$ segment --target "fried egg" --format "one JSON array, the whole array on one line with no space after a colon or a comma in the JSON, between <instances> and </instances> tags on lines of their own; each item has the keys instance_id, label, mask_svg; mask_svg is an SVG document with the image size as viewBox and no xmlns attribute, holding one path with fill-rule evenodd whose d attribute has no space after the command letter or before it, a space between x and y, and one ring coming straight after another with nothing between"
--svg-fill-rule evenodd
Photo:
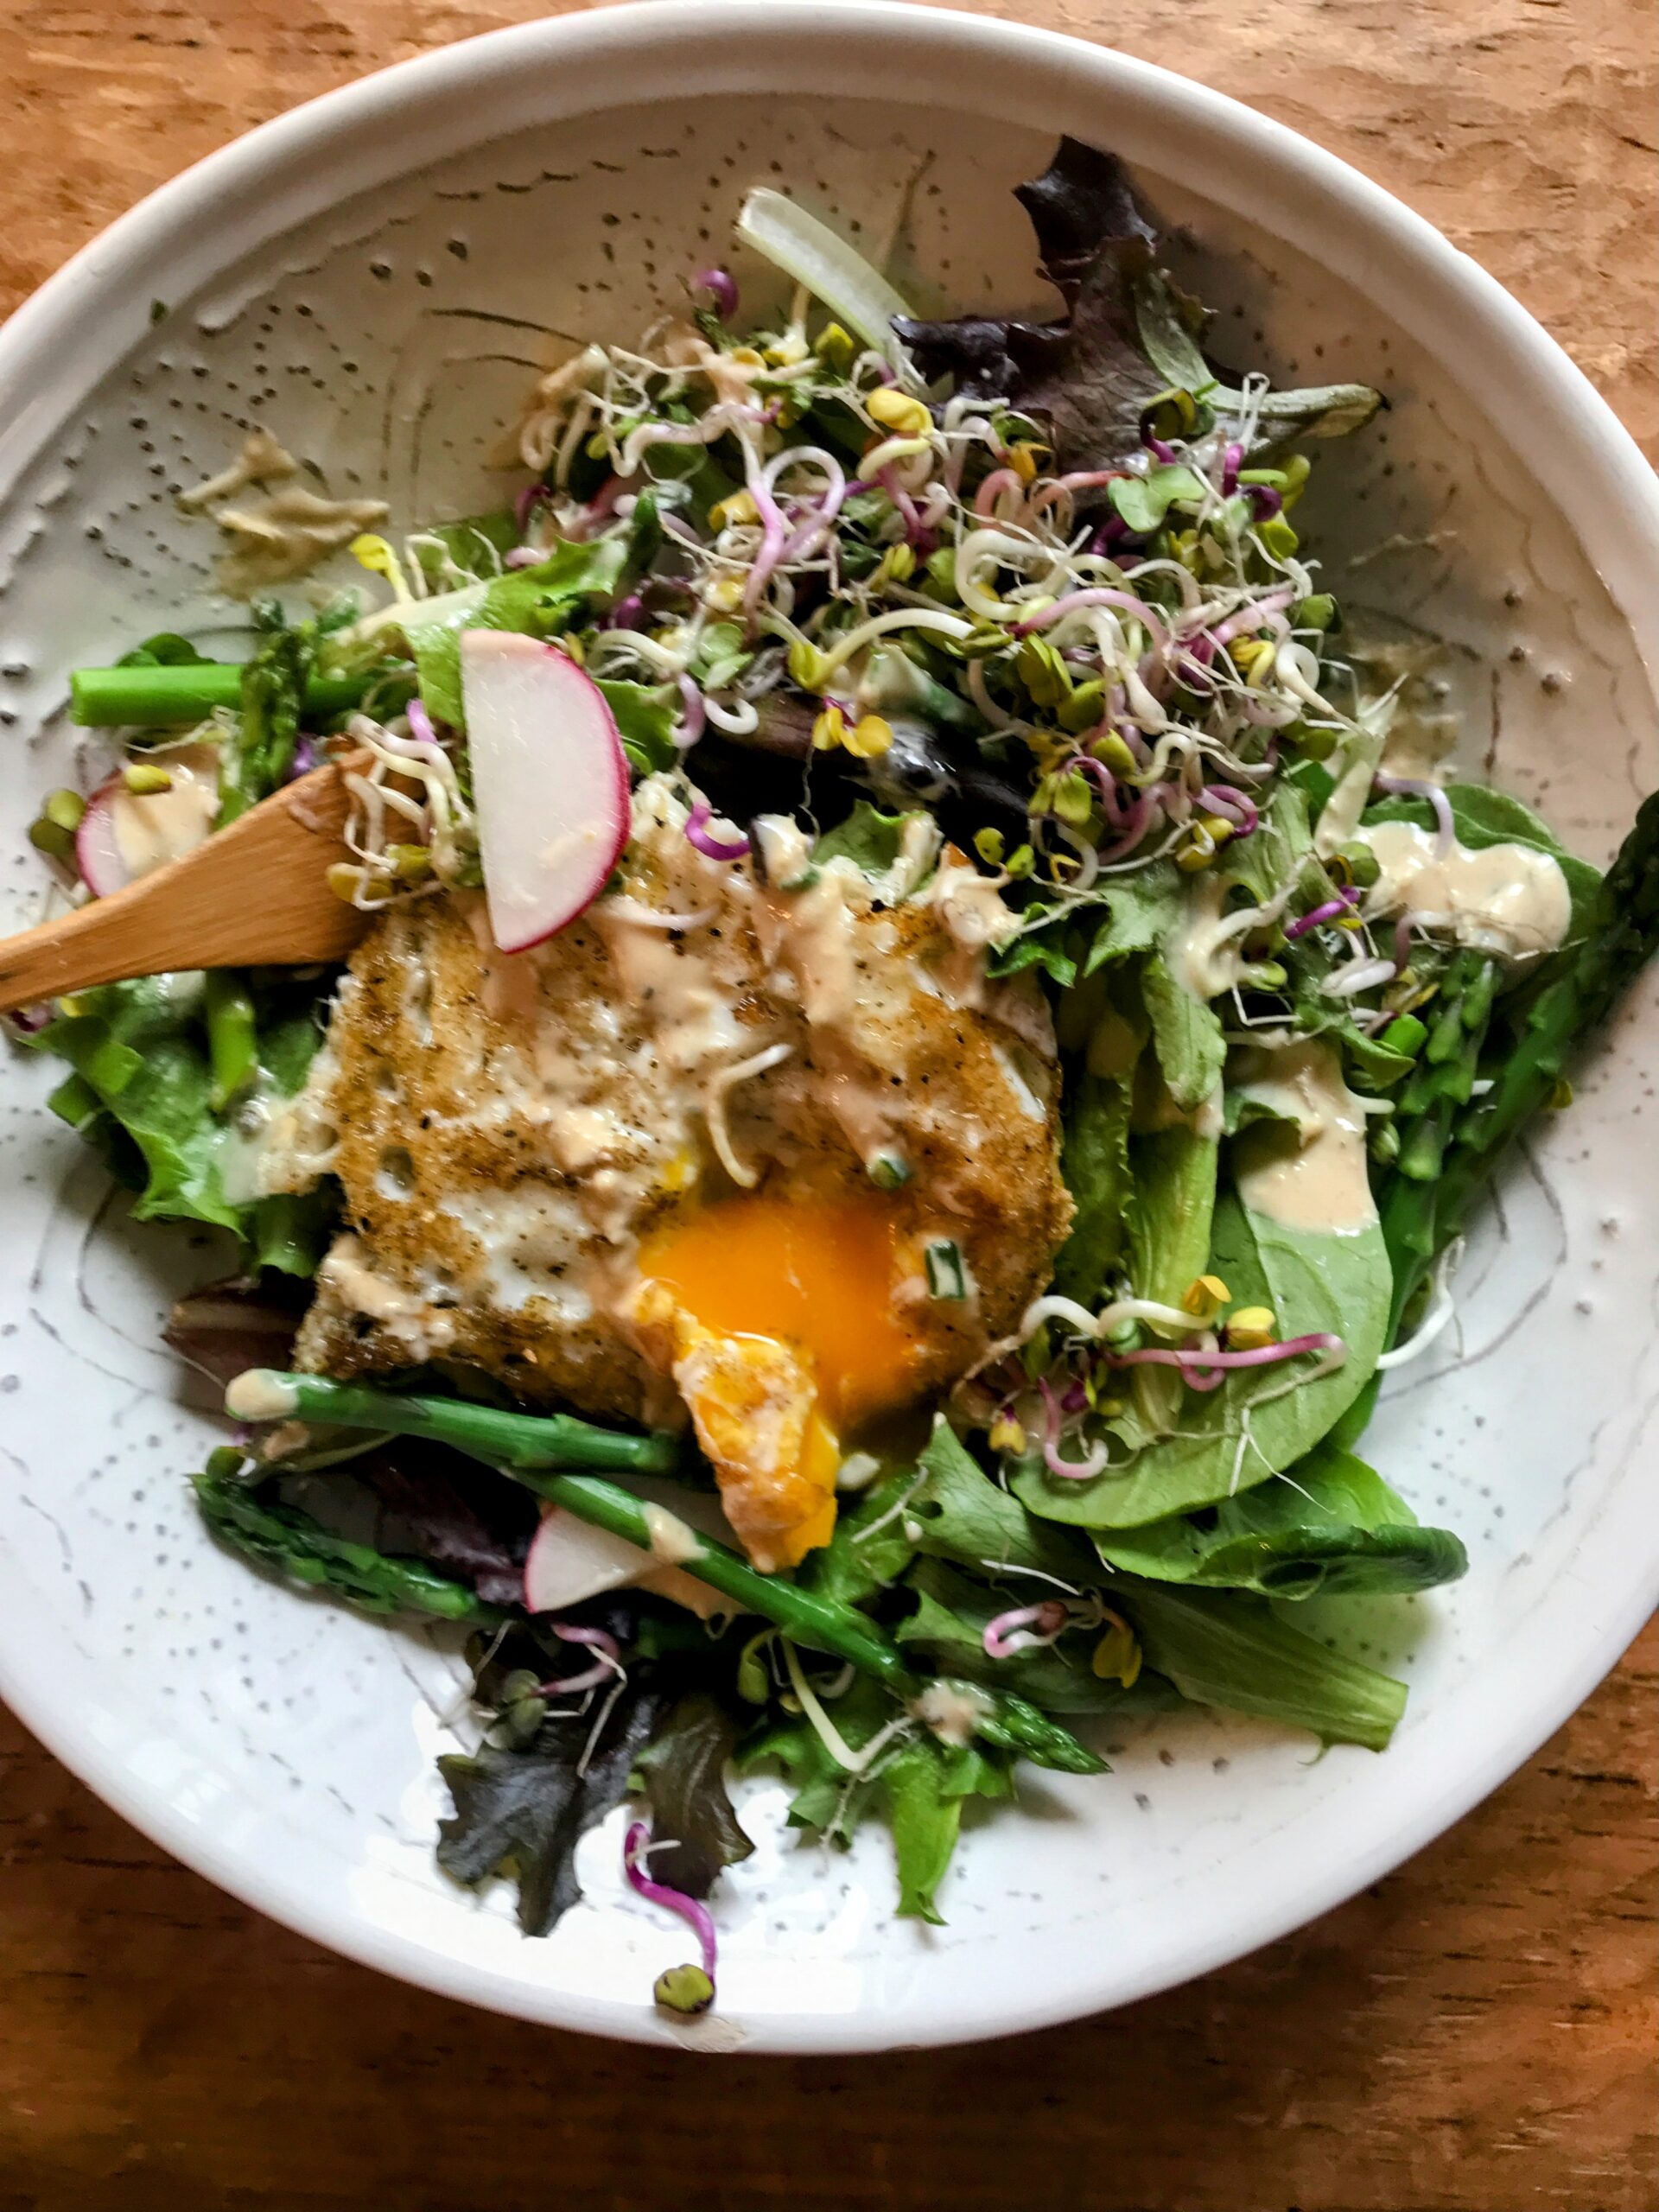
<instances>
[{"instance_id":1,"label":"fried egg","mask_svg":"<svg viewBox=\"0 0 1659 2212\"><path fill-rule=\"evenodd\" d=\"M269 1134L265 1186L298 1191L332 1173L342 1185L344 1227L323 1264L299 1344L301 1365L350 1379L433 1363L486 1370L530 1406L564 1404L597 1416L694 1425L733 1528L763 1570L792 1567L833 1529L836 1469L872 1424L943 1391L1008 1331L1047 1279L1071 1211L1058 1171L1057 1070L1046 1007L1032 981L989 982L987 950L1014 925L994 887L917 818L888 874L871 876L844 857L818 866L793 823L757 824L757 855L734 863L709 860L685 839L690 787L659 776L636 791L632 838L613 885L575 924L533 951L506 957L491 945L480 901L460 895L400 903L378 921L353 958L308 1086Z\"/></svg>"}]
</instances>

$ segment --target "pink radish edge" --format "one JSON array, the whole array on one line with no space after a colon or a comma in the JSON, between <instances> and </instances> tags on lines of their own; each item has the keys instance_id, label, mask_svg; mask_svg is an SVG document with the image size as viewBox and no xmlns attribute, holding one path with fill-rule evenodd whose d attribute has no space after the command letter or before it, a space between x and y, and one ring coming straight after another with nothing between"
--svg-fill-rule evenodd
<instances>
[{"instance_id":1,"label":"pink radish edge","mask_svg":"<svg viewBox=\"0 0 1659 2212\"><path fill-rule=\"evenodd\" d=\"M77 870L95 897L106 897L124 887L133 879L121 855L116 831L114 801L124 786L118 774L105 780L90 798L75 834L74 849Z\"/></svg>"},{"instance_id":2,"label":"pink radish edge","mask_svg":"<svg viewBox=\"0 0 1659 2212\"><path fill-rule=\"evenodd\" d=\"M568 1512L550 1505L532 1538L524 1567L524 1604L531 1614L555 1612L634 1581L652 1568L650 1555L620 1538L582 1522Z\"/></svg>"},{"instance_id":3,"label":"pink radish edge","mask_svg":"<svg viewBox=\"0 0 1659 2212\"><path fill-rule=\"evenodd\" d=\"M503 952L524 951L569 925L601 892L626 842L631 825L628 762L609 707L592 679L557 648L516 632L470 629L460 637L460 661L481 860L493 937Z\"/></svg>"}]
</instances>

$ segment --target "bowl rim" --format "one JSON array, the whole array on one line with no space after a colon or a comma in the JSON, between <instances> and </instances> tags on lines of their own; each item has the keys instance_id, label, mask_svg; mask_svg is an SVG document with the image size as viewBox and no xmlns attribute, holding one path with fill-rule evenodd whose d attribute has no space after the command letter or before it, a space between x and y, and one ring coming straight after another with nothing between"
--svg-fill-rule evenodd
<instances>
[{"instance_id":1,"label":"bowl rim","mask_svg":"<svg viewBox=\"0 0 1659 2212\"><path fill-rule=\"evenodd\" d=\"M1446 365L1455 337L1465 384L1484 361L1497 373L1482 396L1486 412L1581 538L1651 671L1659 664L1659 482L1608 404L1555 342L1499 283L1414 212L1336 156L1229 97L1115 50L1033 27L883 0L632 0L632 4L510 27L423 54L315 98L215 151L160 187L76 253L0 328L0 389L21 396L0 433L0 498L49 444L99 361L105 372L143 338L162 276L194 296L225 268L211 243L236 225L237 261L275 234L410 168L410 126L428 126L421 164L558 117L658 99L818 86L838 92L860 73L891 85L909 65L957 73L963 110L1086 133L1090 103L1124 110L1109 135L1131 163L1155 167L1156 133L1179 128L1191 148L1227 151L1254 180L1243 200L1252 219L1303 251L1363 274L1382 309ZM1182 1938L1135 1976L1081 1973L1061 1990L993 1992L971 2020L882 2012L766 2014L741 2047L747 2052L850 2052L962 2042L1054 2024L1154 1993L1224 1965L1338 1906L1440 1834L1529 1758L1616 1662L1659 1598L1659 1533L1625 1511L1615 1554L1629 1562L1625 1580L1491 1681L1459 1691L1455 1752L1405 1817L1361 1848L1333 1851L1317 1878L1243 1908L1224 1932ZM130 1769L119 1744L74 1723L0 1645L0 1694L35 1734L106 1803L169 1853L242 1901L337 1952L437 1993L527 2018L655 2044L682 2040L646 2008L523 1984L378 1926L236 1853ZM1550 432L1541 450L1528 434L1541 420ZM474 119L490 95L488 132Z\"/></svg>"}]
</instances>

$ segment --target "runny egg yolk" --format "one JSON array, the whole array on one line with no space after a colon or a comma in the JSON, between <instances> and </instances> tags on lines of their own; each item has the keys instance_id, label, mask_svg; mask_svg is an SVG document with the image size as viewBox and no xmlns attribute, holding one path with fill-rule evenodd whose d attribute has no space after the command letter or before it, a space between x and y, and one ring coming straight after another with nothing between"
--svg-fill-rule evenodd
<instances>
[{"instance_id":1,"label":"runny egg yolk","mask_svg":"<svg viewBox=\"0 0 1659 2212\"><path fill-rule=\"evenodd\" d=\"M905 1402L912 1392L919 1347L893 1305L896 1228L889 1207L877 1197L798 1199L763 1192L729 1198L686 1217L650 1238L640 1253L640 1274L665 1288L679 1308L711 1332L779 1340L804 1353L811 1363L823 1413L838 1432Z\"/></svg>"},{"instance_id":2,"label":"runny egg yolk","mask_svg":"<svg viewBox=\"0 0 1659 2212\"><path fill-rule=\"evenodd\" d=\"M660 1230L643 1246L632 1313L647 1354L671 1373L717 1478L725 1513L755 1565L768 1573L791 1567L830 1537L836 1519L836 1485L844 1430L912 1396L921 1348L893 1308L897 1230L888 1205L874 1193L831 1199L762 1192L720 1201Z\"/></svg>"}]
</instances>

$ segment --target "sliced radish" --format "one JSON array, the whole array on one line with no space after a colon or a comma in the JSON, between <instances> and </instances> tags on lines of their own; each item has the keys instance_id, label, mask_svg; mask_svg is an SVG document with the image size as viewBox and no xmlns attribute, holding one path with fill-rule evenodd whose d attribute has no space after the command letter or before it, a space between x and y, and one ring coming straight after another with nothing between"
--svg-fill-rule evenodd
<instances>
[{"instance_id":1,"label":"sliced radish","mask_svg":"<svg viewBox=\"0 0 1659 2212\"><path fill-rule=\"evenodd\" d=\"M156 757L172 779L170 789L146 794L131 791L120 773L109 778L92 797L75 834L76 864L83 880L97 897L107 896L150 872L196 849L212 832L219 807L217 749L209 744L178 747Z\"/></svg>"},{"instance_id":2,"label":"sliced radish","mask_svg":"<svg viewBox=\"0 0 1659 2212\"><path fill-rule=\"evenodd\" d=\"M106 781L91 798L75 833L75 860L79 876L97 898L111 895L133 880L122 856L117 836L114 802L123 787L118 775Z\"/></svg>"},{"instance_id":3,"label":"sliced radish","mask_svg":"<svg viewBox=\"0 0 1659 2212\"><path fill-rule=\"evenodd\" d=\"M503 952L525 950L569 925L599 895L626 843L630 824L628 766L610 709L593 681L557 649L516 632L469 629L460 639L460 660L481 860L493 937Z\"/></svg>"},{"instance_id":4,"label":"sliced radish","mask_svg":"<svg viewBox=\"0 0 1659 2212\"><path fill-rule=\"evenodd\" d=\"M531 1541L524 1568L524 1605L531 1613L558 1612L605 1592L665 1575L664 1563L650 1552L582 1522L562 1508L549 1506ZM645 1503L659 1505L703 1534L732 1542L732 1533L714 1495L690 1491L680 1485L638 1478L628 1485Z\"/></svg>"}]
</instances>

